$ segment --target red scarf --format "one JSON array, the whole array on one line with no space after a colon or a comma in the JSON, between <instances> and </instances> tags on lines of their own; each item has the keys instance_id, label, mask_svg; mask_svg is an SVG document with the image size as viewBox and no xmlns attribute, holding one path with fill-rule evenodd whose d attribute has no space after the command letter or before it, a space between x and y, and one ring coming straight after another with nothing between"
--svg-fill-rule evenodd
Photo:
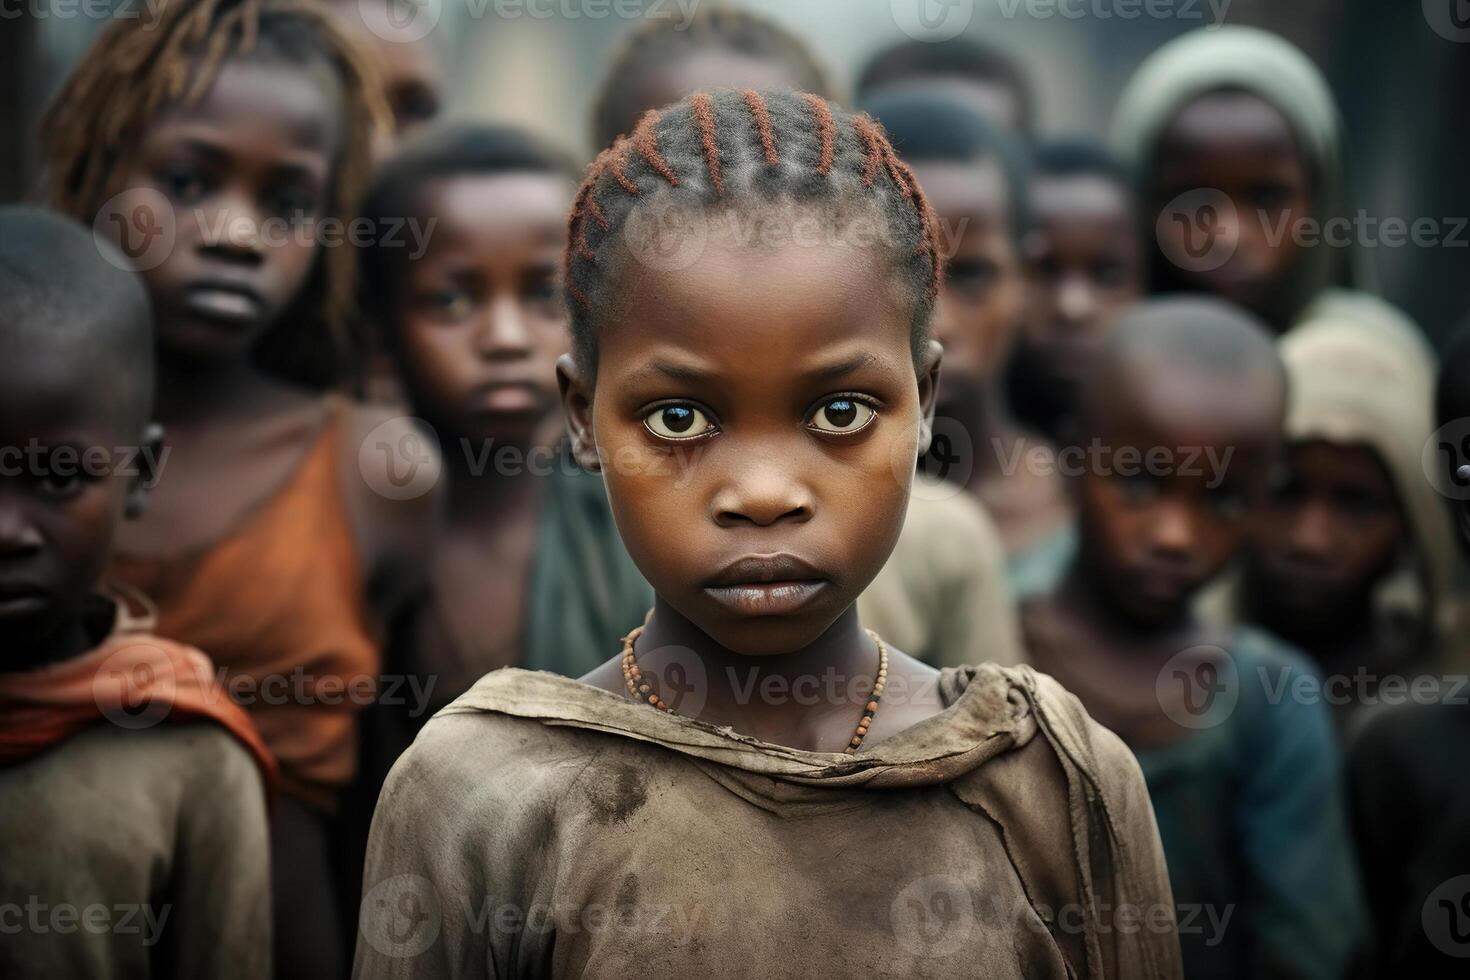
<instances>
[{"instance_id":1,"label":"red scarf","mask_svg":"<svg viewBox=\"0 0 1470 980\"><path fill-rule=\"evenodd\" d=\"M217 721L251 753L260 770L268 798L273 797L278 776L276 762L247 714L214 679L210 659L199 650L145 633L119 632L108 637L100 646L79 657L32 671L0 674L0 767L18 764L45 752L92 725L110 723L129 729L147 728L162 722Z\"/></svg>"}]
</instances>

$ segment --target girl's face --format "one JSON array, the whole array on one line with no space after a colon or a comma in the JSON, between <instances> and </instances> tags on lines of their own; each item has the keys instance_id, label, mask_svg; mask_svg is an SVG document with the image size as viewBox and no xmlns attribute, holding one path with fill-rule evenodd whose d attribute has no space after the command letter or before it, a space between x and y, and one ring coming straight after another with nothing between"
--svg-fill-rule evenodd
<instances>
[{"instance_id":1,"label":"girl's face","mask_svg":"<svg viewBox=\"0 0 1470 980\"><path fill-rule=\"evenodd\" d=\"M1183 268L1192 263L1164 263L1164 274L1182 286L1223 296L1272 321L1302 250L1295 233L1311 214L1310 172L1288 120L1273 105L1252 94L1227 91L1202 96L1185 105L1162 134L1153 166L1154 179L1148 195L1149 215L1159 217L1177 197L1195 192L1199 201L1187 198L1190 208L1222 194L1231 207L1200 208L1168 217L1159 229L1162 255L1176 257L1203 254L1216 239L1234 243L1233 251L1217 268L1206 269Z\"/></svg>"},{"instance_id":2,"label":"girl's face","mask_svg":"<svg viewBox=\"0 0 1470 980\"><path fill-rule=\"evenodd\" d=\"M192 359L216 359L242 355L297 298L320 256L318 225L331 190L333 163L340 145L339 94L326 71L267 58L237 58L224 63L211 89L198 103L170 110L149 124L120 179L120 214L135 215L135 206L164 198L169 206L161 219L172 223L175 239L160 263L141 270L153 302L160 347ZM125 253L138 254L126 241L119 241Z\"/></svg>"},{"instance_id":3,"label":"girl's face","mask_svg":"<svg viewBox=\"0 0 1470 980\"><path fill-rule=\"evenodd\" d=\"M557 284L572 188L558 175L527 172L449 177L429 184L421 195L421 213L436 220L423 256L403 263L392 321L400 367L414 405L437 426L459 435L522 442L557 404L555 361L569 347L565 314Z\"/></svg>"},{"instance_id":4,"label":"girl's face","mask_svg":"<svg viewBox=\"0 0 1470 980\"><path fill-rule=\"evenodd\" d=\"M1252 542L1250 568L1261 592L1292 611L1293 618L1307 625L1327 627L1366 600L1373 587L1391 570L1406 531L1397 496L1388 472L1377 453L1366 445L1343 445L1314 440L1292 444L1282 478L1276 482L1258 520Z\"/></svg>"},{"instance_id":5,"label":"girl's face","mask_svg":"<svg viewBox=\"0 0 1470 980\"><path fill-rule=\"evenodd\" d=\"M617 310L603 321L594 396L577 378L569 358L560 362L567 410L577 442L598 452L617 526L630 555L658 594L720 646L743 654L772 655L804 648L823 634L876 576L898 539L920 443L921 421L931 414L939 351L933 345L916 374L910 339L910 313L886 263L863 249L795 244L765 250L712 240L694 265L674 275L626 268Z\"/></svg>"},{"instance_id":6,"label":"girl's face","mask_svg":"<svg viewBox=\"0 0 1470 980\"><path fill-rule=\"evenodd\" d=\"M1137 300L1142 290L1142 266L1134 215L1125 190L1113 181L1096 173L1038 178L1031 187L1036 230L1028 239L1030 286L1026 343L1044 366L1048 382L1075 393L1085 377L1093 356L1116 315Z\"/></svg>"},{"instance_id":7,"label":"girl's face","mask_svg":"<svg viewBox=\"0 0 1470 980\"><path fill-rule=\"evenodd\" d=\"M1024 304L1024 280L1010 215L1010 193L1003 170L994 159L971 164L919 163L913 169L940 221L947 268L935 311L934 330L945 351L946 379L941 401L952 402L951 394L980 392L994 385L1009 356L1022 319Z\"/></svg>"}]
</instances>

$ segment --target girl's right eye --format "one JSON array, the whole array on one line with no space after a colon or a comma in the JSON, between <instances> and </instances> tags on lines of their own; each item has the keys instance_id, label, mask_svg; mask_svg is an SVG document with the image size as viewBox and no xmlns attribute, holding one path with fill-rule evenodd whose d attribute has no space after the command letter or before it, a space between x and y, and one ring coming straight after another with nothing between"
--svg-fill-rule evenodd
<instances>
[{"instance_id":1,"label":"girl's right eye","mask_svg":"<svg viewBox=\"0 0 1470 980\"><path fill-rule=\"evenodd\" d=\"M656 407L644 417L645 427L657 437L667 440L686 440L709 434L716 429L701 409L686 403L674 403Z\"/></svg>"},{"instance_id":2,"label":"girl's right eye","mask_svg":"<svg viewBox=\"0 0 1470 980\"><path fill-rule=\"evenodd\" d=\"M205 184L203 173L197 168L191 166L176 165L164 169L160 175L159 180L167 196L176 200L185 201L194 200L203 194Z\"/></svg>"},{"instance_id":3,"label":"girl's right eye","mask_svg":"<svg viewBox=\"0 0 1470 980\"><path fill-rule=\"evenodd\" d=\"M458 289L440 289L425 293L421 298L420 303L433 317L444 321L457 322L469 314L472 304L470 297L465 291Z\"/></svg>"}]
</instances>

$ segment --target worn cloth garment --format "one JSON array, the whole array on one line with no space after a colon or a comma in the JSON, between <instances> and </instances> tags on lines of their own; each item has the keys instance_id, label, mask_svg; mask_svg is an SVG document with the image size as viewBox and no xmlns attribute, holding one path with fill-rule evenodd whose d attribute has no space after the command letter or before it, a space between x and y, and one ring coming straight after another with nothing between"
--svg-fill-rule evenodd
<instances>
[{"instance_id":1,"label":"worn cloth garment","mask_svg":"<svg viewBox=\"0 0 1470 980\"><path fill-rule=\"evenodd\" d=\"M1463 690L1450 692L1441 703L1404 705L1374 717L1355 740L1349 758L1349 786L1354 828L1363 865L1364 881L1374 921L1377 949L1369 976L1426 980L1464 978L1470 949L1470 783L1465 777L1465 760L1470 757L1470 710Z\"/></svg>"},{"instance_id":2,"label":"worn cloth garment","mask_svg":"<svg viewBox=\"0 0 1470 980\"><path fill-rule=\"evenodd\" d=\"M674 977L766 978L799 975L886 977L1178 977L1180 970L1166 873L1142 780L1132 756L1053 682L1024 668L985 665L942 672L943 712L851 756L783 748L552 675L511 669L494 672L430 722L395 768L378 805L369 852L355 974L357 978Z\"/></svg>"},{"instance_id":3,"label":"worn cloth garment","mask_svg":"<svg viewBox=\"0 0 1470 980\"><path fill-rule=\"evenodd\" d=\"M148 727L161 722L213 721L234 736L255 762L268 792L277 780L277 765L248 716L215 681L209 659L200 651L150 634L111 630L110 626L98 632L110 633L96 648L81 656L26 672L0 674L0 766L16 765L51 749L91 726L117 723L133 727ZM100 613L110 622L115 618L110 601Z\"/></svg>"},{"instance_id":4,"label":"worn cloth garment","mask_svg":"<svg viewBox=\"0 0 1470 980\"><path fill-rule=\"evenodd\" d=\"M1366 932L1366 911L1348 832L1340 757L1326 703L1310 694L1317 676L1306 658L1266 633L1239 628L1228 635L1230 670L1222 672L1218 694L1190 722L1191 732L1171 744L1137 751L1160 831L1179 919L1185 974L1193 980L1237 978L1341 978ZM1028 608L1023 618L1028 646L1043 669L1076 652L1061 651L1046 635L1045 623Z\"/></svg>"},{"instance_id":5,"label":"worn cloth garment","mask_svg":"<svg viewBox=\"0 0 1470 980\"><path fill-rule=\"evenodd\" d=\"M249 722L221 691L207 692L208 664L200 654L147 635L114 633L83 657L21 675L0 675L0 740L5 747L0 766L0 975L8 980L94 980L150 978L264 980L271 970L267 817L261 772L270 768ZM100 697L87 713L78 709L79 691L89 697L98 676ZM119 693L112 670L124 671L139 687ZM22 740L15 729L34 724L38 736Z\"/></svg>"},{"instance_id":6,"label":"worn cloth garment","mask_svg":"<svg viewBox=\"0 0 1470 980\"><path fill-rule=\"evenodd\" d=\"M1454 622L1452 603L1455 536L1444 501L1425 477L1420 454L1434 427L1431 400L1436 374L1435 358L1425 342L1413 335L1392 333L1342 315L1325 315L1300 326L1281 341L1280 350L1289 376L1286 436L1292 442L1323 441L1334 444L1367 446L1379 458L1391 479L1408 532L1397 567L1378 586L1373 603L1375 641L1382 658L1364 665L1373 674L1405 674L1431 667L1443 658ZM1216 620L1237 621L1242 614L1239 580L1229 580L1201 603Z\"/></svg>"},{"instance_id":7,"label":"worn cloth garment","mask_svg":"<svg viewBox=\"0 0 1470 980\"><path fill-rule=\"evenodd\" d=\"M166 558L118 555L110 575L146 595L158 607L158 634L203 649L225 673L225 684L248 711L280 765L283 791L323 811L334 807L339 790L353 777L357 755L356 712L372 698L381 656L367 607L363 574L339 476L344 403L331 398L322 431L296 472L235 531L204 549Z\"/></svg>"},{"instance_id":8,"label":"worn cloth garment","mask_svg":"<svg viewBox=\"0 0 1470 980\"><path fill-rule=\"evenodd\" d=\"M902 651L935 667L960 666L990 662L1008 666L1022 662L1017 615L1006 584L1006 557L999 533L984 508L960 487L917 473L900 539L884 568L857 600L860 620Z\"/></svg>"}]
</instances>

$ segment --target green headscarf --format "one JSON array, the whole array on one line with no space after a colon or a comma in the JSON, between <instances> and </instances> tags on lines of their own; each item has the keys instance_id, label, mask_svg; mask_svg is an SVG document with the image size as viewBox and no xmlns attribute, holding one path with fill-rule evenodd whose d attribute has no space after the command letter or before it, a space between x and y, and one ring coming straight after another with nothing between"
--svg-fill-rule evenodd
<instances>
[{"instance_id":1,"label":"green headscarf","mask_svg":"<svg viewBox=\"0 0 1470 980\"><path fill-rule=\"evenodd\" d=\"M1275 107L1288 121L1307 163L1312 184L1311 216L1321 223L1347 214L1341 118L1329 87L1319 70L1301 51L1277 35L1254 28L1229 26L1192 31L1161 47L1140 65L1120 97L1112 123L1111 141L1115 154L1131 169L1144 196L1154 177L1150 171L1163 133L1185 104L1202 95L1225 88L1250 92ZM1357 249L1330 247L1321 243L1304 254L1293 294L1299 312L1329 287L1360 287L1365 284Z\"/></svg>"}]
</instances>

